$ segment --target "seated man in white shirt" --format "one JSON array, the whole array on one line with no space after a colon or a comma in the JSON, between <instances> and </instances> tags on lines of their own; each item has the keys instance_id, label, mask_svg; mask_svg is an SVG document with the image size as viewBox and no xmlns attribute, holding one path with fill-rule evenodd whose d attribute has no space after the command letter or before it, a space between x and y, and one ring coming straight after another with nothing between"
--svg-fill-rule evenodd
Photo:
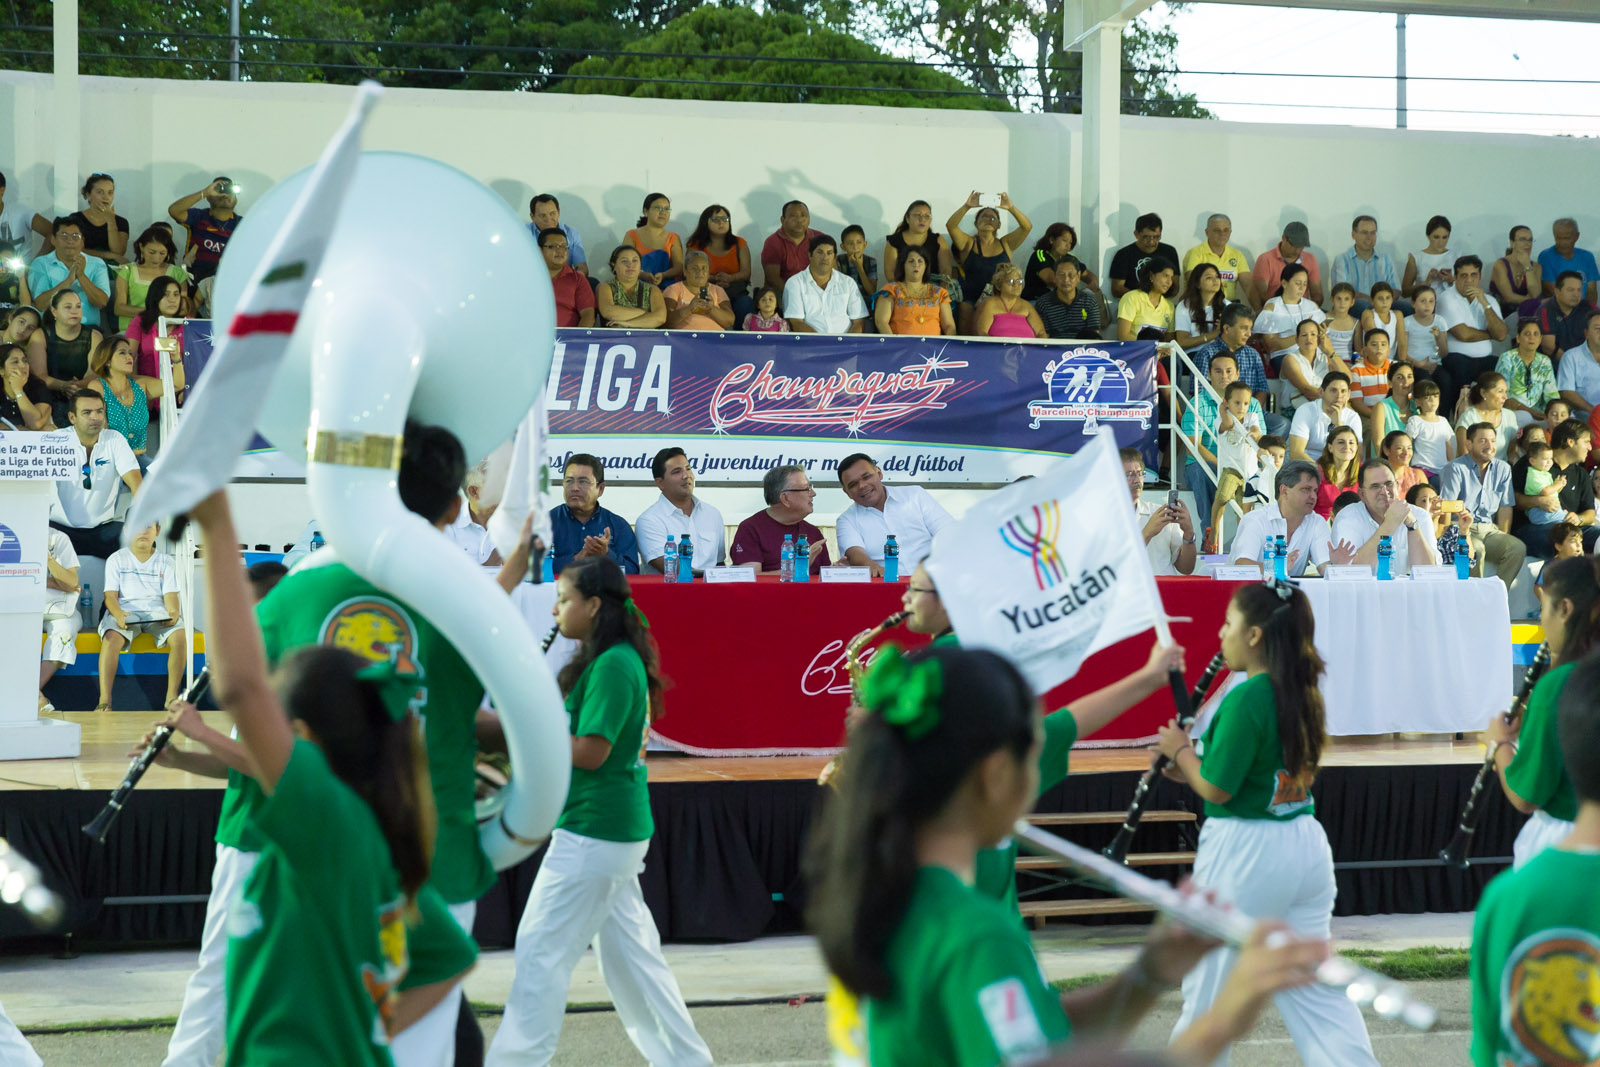
<instances>
[{"instance_id":1,"label":"seated man in white shirt","mask_svg":"<svg viewBox=\"0 0 1600 1067\"><path fill-rule=\"evenodd\" d=\"M43 692L43 688L60 667L76 663L76 640L81 621L78 602L79 586L79 559L67 536L59 530L51 529L48 536L47 551L47 569L43 623L47 634L41 659L38 706L40 711L55 710Z\"/></svg>"},{"instance_id":2,"label":"seated man in white shirt","mask_svg":"<svg viewBox=\"0 0 1600 1067\"><path fill-rule=\"evenodd\" d=\"M487 524L495 509L482 507L480 503L481 490L487 475L488 460L484 459L468 470L461 495L461 505L455 519L444 527L445 535L479 565L499 567L501 561L492 539L487 530Z\"/></svg>"},{"instance_id":3,"label":"seated man in white shirt","mask_svg":"<svg viewBox=\"0 0 1600 1067\"><path fill-rule=\"evenodd\" d=\"M1302 460L1287 460L1273 478L1275 502L1252 510L1242 517L1232 543L1230 563L1262 566L1265 573L1271 573L1272 564L1265 551L1267 539L1282 536L1286 539L1286 574L1292 578L1320 575L1329 561L1349 563L1351 551L1340 553L1331 548L1329 523L1315 512L1321 475L1315 464Z\"/></svg>"},{"instance_id":4,"label":"seated man in white shirt","mask_svg":"<svg viewBox=\"0 0 1600 1067\"><path fill-rule=\"evenodd\" d=\"M1322 402L1318 404L1304 403L1296 411L1290 425L1288 455L1290 459L1315 461L1323 454L1329 432L1335 423L1353 428L1359 445L1363 435L1363 421L1360 415L1349 407L1351 385L1349 375L1339 371L1330 371L1324 378L1322 385Z\"/></svg>"},{"instance_id":5,"label":"seated man in white shirt","mask_svg":"<svg viewBox=\"0 0 1600 1067\"><path fill-rule=\"evenodd\" d=\"M652 462L652 475L661 495L633 524L645 572L661 574L667 538L681 541L682 535L689 534L693 548L691 566L694 573L703 573L706 568L722 565L726 557L726 537L723 517L715 507L695 497L695 473L683 449L672 445L657 452Z\"/></svg>"},{"instance_id":6,"label":"seated man in white shirt","mask_svg":"<svg viewBox=\"0 0 1600 1067\"><path fill-rule=\"evenodd\" d=\"M1433 565L1439 563L1433 533L1433 521L1426 510L1406 502L1392 471L1383 459L1369 459L1361 465L1358 476L1360 504L1343 508L1332 523L1332 537L1336 542L1355 546L1353 563L1377 568L1381 539L1389 536L1393 552L1389 573L1396 578L1407 575L1413 565Z\"/></svg>"},{"instance_id":7,"label":"seated man in white shirt","mask_svg":"<svg viewBox=\"0 0 1600 1067\"><path fill-rule=\"evenodd\" d=\"M913 485L884 486L880 469L870 457L859 453L844 458L838 469L839 482L854 504L839 516L836 526L837 543L846 564L868 567L874 579L883 576L884 549L888 536L894 535L899 549L899 575L905 579L930 553L933 536L953 519L924 488Z\"/></svg>"},{"instance_id":8,"label":"seated man in white shirt","mask_svg":"<svg viewBox=\"0 0 1600 1067\"><path fill-rule=\"evenodd\" d=\"M117 667L117 658L138 633L151 633L157 647L168 649L168 680L165 705L176 699L187 661L186 634L182 627L178 590L176 561L170 554L154 550L158 527L153 525L140 532L129 547L117 550L106 560L104 597L105 611L100 621L99 702L96 711L111 710L112 689Z\"/></svg>"},{"instance_id":9,"label":"seated man in white shirt","mask_svg":"<svg viewBox=\"0 0 1600 1067\"><path fill-rule=\"evenodd\" d=\"M136 493L142 481L138 463L123 433L106 429L106 408L101 394L86 390L77 393L69 403L69 420L76 433L72 439L81 475L55 483L55 500L50 511L50 525L66 534L78 554L106 558L119 550L124 523L114 520L119 492L123 485Z\"/></svg>"},{"instance_id":10,"label":"seated man in white shirt","mask_svg":"<svg viewBox=\"0 0 1600 1067\"><path fill-rule=\"evenodd\" d=\"M810 267L790 277L783 287L783 309L792 331L839 335L862 332L867 313L859 284L835 270L836 248L834 237L819 233L810 239Z\"/></svg>"},{"instance_id":11,"label":"seated man in white shirt","mask_svg":"<svg viewBox=\"0 0 1600 1067\"><path fill-rule=\"evenodd\" d=\"M1193 573L1197 558L1196 537L1188 509L1180 501L1170 504L1141 500L1145 466L1143 454L1136 448L1119 448L1119 454L1153 573L1158 576L1188 575Z\"/></svg>"}]
</instances>

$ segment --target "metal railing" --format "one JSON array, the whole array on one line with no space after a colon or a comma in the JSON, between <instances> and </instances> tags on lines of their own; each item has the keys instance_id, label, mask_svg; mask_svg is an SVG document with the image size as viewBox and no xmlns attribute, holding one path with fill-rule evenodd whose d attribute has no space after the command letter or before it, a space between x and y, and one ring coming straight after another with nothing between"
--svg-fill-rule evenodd
<instances>
[{"instance_id":1,"label":"metal railing","mask_svg":"<svg viewBox=\"0 0 1600 1067\"><path fill-rule=\"evenodd\" d=\"M1211 386L1207 377L1192 361L1184 350L1174 342L1164 342L1158 346L1158 353L1166 355L1171 402L1168 406L1168 420L1160 425L1160 429L1168 432L1168 460L1172 489L1187 487L1187 462L1191 458L1215 488L1221 471L1211 462L1206 460L1200 450L1200 429L1197 418L1194 437L1187 435L1182 428L1183 409L1192 408L1202 393L1216 401L1220 412L1223 403L1222 398ZM1218 521L1218 527L1231 513L1236 523L1245 513L1236 501L1228 500ZM1209 530L1211 515L1199 516L1196 525L1199 530ZM1226 542L1219 527L1215 532L1215 541L1218 551L1222 551ZM1194 386L1186 399L1180 384L1186 377Z\"/></svg>"}]
</instances>

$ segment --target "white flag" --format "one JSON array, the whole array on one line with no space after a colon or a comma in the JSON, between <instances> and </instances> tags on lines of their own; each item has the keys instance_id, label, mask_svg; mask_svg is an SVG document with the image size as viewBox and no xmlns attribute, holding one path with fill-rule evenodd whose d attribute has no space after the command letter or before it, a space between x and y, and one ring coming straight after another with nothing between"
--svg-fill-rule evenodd
<instances>
[{"instance_id":1,"label":"white flag","mask_svg":"<svg viewBox=\"0 0 1600 1067\"><path fill-rule=\"evenodd\" d=\"M1153 627L1165 628L1165 617L1112 435L1102 433L1081 451L1052 468L1047 474L1010 485L976 506L937 535L926 566L963 647L995 650L1013 660L1039 694L1071 678L1090 654Z\"/></svg>"},{"instance_id":2,"label":"white flag","mask_svg":"<svg viewBox=\"0 0 1600 1067\"><path fill-rule=\"evenodd\" d=\"M489 532L502 557L507 557L517 546L522 526L531 512L534 516L532 535L543 540L547 552L553 551L551 526L546 499L549 481L548 446L549 421L546 405L546 390L541 388L535 405L517 429L512 445L510 463L502 497L489 521Z\"/></svg>"}]
</instances>

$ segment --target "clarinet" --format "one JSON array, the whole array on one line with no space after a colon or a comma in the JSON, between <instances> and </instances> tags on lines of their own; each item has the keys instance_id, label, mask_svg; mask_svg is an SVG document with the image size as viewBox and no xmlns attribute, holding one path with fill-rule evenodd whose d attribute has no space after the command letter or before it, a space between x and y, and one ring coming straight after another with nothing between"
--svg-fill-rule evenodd
<instances>
[{"instance_id":1,"label":"clarinet","mask_svg":"<svg viewBox=\"0 0 1600 1067\"><path fill-rule=\"evenodd\" d=\"M1477 774L1451 840L1439 853L1439 858L1445 866L1464 870L1470 865L1467 856L1477 825L1477 810L1486 782L1494 773L1499 743L1489 745L1486 757ZM1550 665L1549 645L1541 645L1526 672L1514 700L1503 718L1508 725L1517 722L1524 712L1533 687Z\"/></svg>"},{"instance_id":2,"label":"clarinet","mask_svg":"<svg viewBox=\"0 0 1600 1067\"><path fill-rule=\"evenodd\" d=\"M123 809L124 803L152 764L168 744L175 732L173 727L164 723L156 728L150 742L142 752L134 758L122 782L112 794L107 803L91 822L82 827L83 832L103 845L112 824ZM179 699L187 703L197 703L204 695L210 685L210 669L208 664L193 681L189 688Z\"/></svg>"},{"instance_id":3,"label":"clarinet","mask_svg":"<svg viewBox=\"0 0 1600 1067\"><path fill-rule=\"evenodd\" d=\"M1141 821L1148 793L1157 778L1171 761L1164 755L1160 755L1140 778L1123 824L1118 830L1113 840L1102 852L1105 857L1117 863L1124 863L1133 837ZM1174 686L1174 696L1179 712L1179 725L1186 730L1193 724L1199 707L1216 676L1225 666L1225 655L1220 650L1211 659L1192 692L1183 692L1179 675Z\"/></svg>"},{"instance_id":4,"label":"clarinet","mask_svg":"<svg viewBox=\"0 0 1600 1067\"><path fill-rule=\"evenodd\" d=\"M559 635L559 624L551 625L551 628L543 638L541 644L541 653L547 653Z\"/></svg>"}]
</instances>

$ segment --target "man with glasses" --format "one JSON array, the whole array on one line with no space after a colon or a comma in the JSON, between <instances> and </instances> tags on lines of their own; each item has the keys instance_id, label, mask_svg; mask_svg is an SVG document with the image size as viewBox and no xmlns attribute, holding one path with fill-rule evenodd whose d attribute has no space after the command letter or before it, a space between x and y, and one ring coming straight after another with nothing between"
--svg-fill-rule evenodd
<instances>
[{"instance_id":1,"label":"man with glasses","mask_svg":"<svg viewBox=\"0 0 1600 1067\"><path fill-rule=\"evenodd\" d=\"M56 498L51 507L50 526L65 533L78 555L108 558L119 549L123 523L114 519L119 492L125 484L130 492L138 492L142 479L137 460L122 433L106 429L105 405L101 395L87 390L77 393L69 403L69 421L76 432L72 440L81 476L55 483Z\"/></svg>"},{"instance_id":2,"label":"man with glasses","mask_svg":"<svg viewBox=\"0 0 1600 1067\"><path fill-rule=\"evenodd\" d=\"M571 245L561 228L552 227L542 230L538 235L538 244L548 270L555 299L557 327L590 327L594 325L596 302L594 292L587 279L569 264Z\"/></svg>"},{"instance_id":3,"label":"man with glasses","mask_svg":"<svg viewBox=\"0 0 1600 1067\"><path fill-rule=\"evenodd\" d=\"M1188 510L1181 501L1171 504L1143 501L1141 497L1145 469L1143 455L1137 448L1123 448L1118 451L1153 573L1159 576L1188 575L1193 573L1197 557L1196 537Z\"/></svg>"},{"instance_id":4,"label":"man with glasses","mask_svg":"<svg viewBox=\"0 0 1600 1067\"><path fill-rule=\"evenodd\" d=\"M101 320L100 309L108 302L110 286L107 268L103 260L85 254L83 238L79 224L68 217L56 217L52 223L53 251L35 259L29 268L27 280L35 309L46 310L58 292L68 288L80 295L84 305L82 322L85 327L99 327Z\"/></svg>"},{"instance_id":5,"label":"man with glasses","mask_svg":"<svg viewBox=\"0 0 1600 1067\"><path fill-rule=\"evenodd\" d=\"M634 532L625 519L598 504L605 487L603 462L592 454L574 453L568 459L564 469L563 491L564 503L550 510L553 547L553 568L557 573L573 559L607 555L628 574L639 574L639 552Z\"/></svg>"},{"instance_id":6,"label":"man with glasses","mask_svg":"<svg viewBox=\"0 0 1600 1067\"><path fill-rule=\"evenodd\" d=\"M744 520L735 533L731 556L732 565L753 566L760 573L778 573L781 569L781 553L784 536L791 536L797 544L802 535L807 539L811 574L816 575L821 567L831 565L831 560L821 530L805 520L814 510L815 491L805 468L798 465L785 464L774 467L763 477L763 495L769 506Z\"/></svg>"},{"instance_id":7,"label":"man with glasses","mask_svg":"<svg viewBox=\"0 0 1600 1067\"><path fill-rule=\"evenodd\" d=\"M1350 313L1359 319L1360 315L1371 307L1371 289L1377 281L1385 282L1398 292L1400 288L1400 278L1393 261L1387 254L1377 251L1378 225L1374 217L1369 215L1357 215L1352 224L1352 247L1334 259L1332 266L1332 284L1349 283L1355 291L1356 301ZM1401 310L1409 312L1409 307Z\"/></svg>"},{"instance_id":8,"label":"man with glasses","mask_svg":"<svg viewBox=\"0 0 1600 1067\"><path fill-rule=\"evenodd\" d=\"M1439 562L1435 548L1432 519L1424 508L1407 503L1387 462L1381 459L1370 459L1361 464L1358 476L1359 506L1352 505L1339 512L1332 525L1332 538L1336 543L1355 546L1353 563L1371 566L1376 570L1381 538L1390 537L1393 550L1389 573L1396 578L1406 576L1413 565L1433 565Z\"/></svg>"}]
</instances>

